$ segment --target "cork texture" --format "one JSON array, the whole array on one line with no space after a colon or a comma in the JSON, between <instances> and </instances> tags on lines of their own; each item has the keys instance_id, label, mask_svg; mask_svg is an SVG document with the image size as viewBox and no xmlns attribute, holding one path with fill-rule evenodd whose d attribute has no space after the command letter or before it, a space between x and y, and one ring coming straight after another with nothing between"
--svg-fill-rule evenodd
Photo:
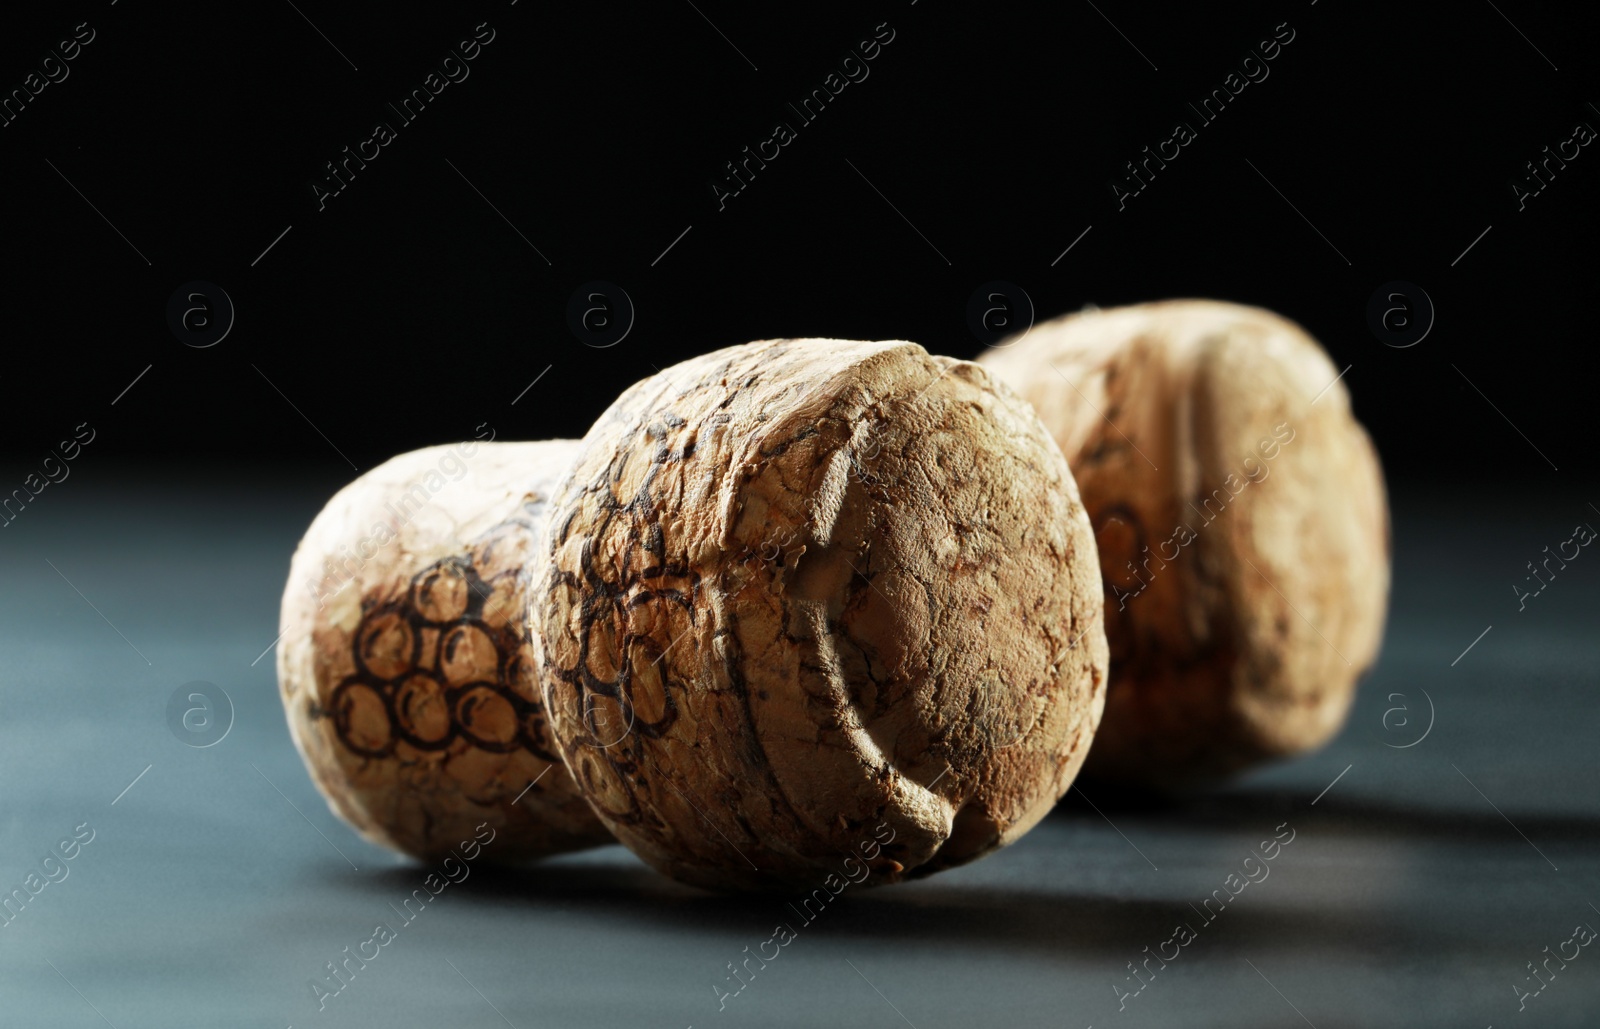
<instances>
[{"instance_id":1,"label":"cork texture","mask_svg":"<svg viewBox=\"0 0 1600 1029\"><path fill-rule=\"evenodd\" d=\"M371 841L423 859L444 856L485 822L497 833L483 860L510 863L610 841L608 835L578 793L551 739L537 677L537 651L525 621L529 584L543 579L542 531L549 494L578 450L573 440L525 443L467 443L423 449L394 458L342 489L314 520L294 555L282 606L277 672L292 737L331 809Z\"/></svg>"},{"instance_id":2,"label":"cork texture","mask_svg":"<svg viewBox=\"0 0 1600 1029\"><path fill-rule=\"evenodd\" d=\"M814 886L862 851L874 852L862 881L878 885L964 863L1014 840L1043 816L1073 781L1103 710L1106 663L1101 587L1090 526L1063 455L1030 408L976 364L933 357L912 343L777 339L732 347L675 366L630 388L592 428L551 509L546 597L529 609L545 645L545 696L568 765L606 825L649 864L681 880L710 888L757 890ZM878 852L873 831L894 841Z\"/></svg>"},{"instance_id":3,"label":"cork texture","mask_svg":"<svg viewBox=\"0 0 1600 1029\"><path fill-rule=\"evenodd\" d=\"M1062 447L1077 479L1100 545L1112 670L1106 716L1086 768L1096 778L1175 790L1216 780L1265 760L1303 752L1327 741L1344 723L1359 676L1375 661L1386 611L1390 566L1388 512L1381 470L1371 441L1351 413L1349 394L1323 349L1296 324L1265 310L1213 301L1172 301L1074 314L1039 326L985 354L983 363L1030 401Z\"/></svg>"}]
</instances>

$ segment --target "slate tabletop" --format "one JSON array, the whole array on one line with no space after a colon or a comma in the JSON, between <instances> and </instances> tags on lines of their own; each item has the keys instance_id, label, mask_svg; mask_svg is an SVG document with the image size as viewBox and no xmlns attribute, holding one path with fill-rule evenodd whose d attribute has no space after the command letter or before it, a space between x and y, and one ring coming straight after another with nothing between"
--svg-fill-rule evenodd
<instances>
[{"instance_id":1,"label":"slate tabletop","mask_svg":"<svg viewBox=\"0 0 1600 1029\"><path fill-rule=\"evenodd\" d=\"M1539 595L1520 603L1508 587L1526 559L1600 517L1581 494L1459 494L1394 483L1394 585L1385 646L1340 735L1322 751L1250 774L1220 790L1172 801L1120 796L1086 781L1021 842L978 863L908 885L844 895L806 921L779 899L719 897L667 881L616 845L509 872L474 866L407 923L396 912L431 869L366 844L332 815L310 782L287 735L272 671L277 604L293 543L337 480L173 467L80 477L1 555L0 884L29 898L0 930L0 1025L157 1027L662 1026L1058 1026L1584 1026L1600 1001L1600 954L1585 949L1600 916L1600 802L1593 787L1600 560L1582 555ZM219 686L234 709L224 737L206 748L167 714L170 695L194 680ZM332 979L326 966L355 952L381 922L395 934L376 959ZM782 947L769 943L780 923L793 932Z\"/></svg>"}]
</instances>

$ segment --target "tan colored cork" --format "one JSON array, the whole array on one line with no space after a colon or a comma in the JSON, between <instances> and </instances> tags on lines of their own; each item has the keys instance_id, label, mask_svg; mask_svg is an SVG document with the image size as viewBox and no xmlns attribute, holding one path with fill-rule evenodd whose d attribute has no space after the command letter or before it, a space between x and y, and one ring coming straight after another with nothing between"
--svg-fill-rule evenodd
<instances>
[{"instance_id":1,"label":"tan colored cork","mask_svg":"<svg viewBox=\"0 0 1600 1029\"><path fill-rule=\"evenodd\" d=\"M776 339L736 346L679 364L630 388L595 424L550 511L551 576L531 612L545 644L545 696L565 759L608 828L648 863L679 880L711 888L752 890L894 882L969 861L1017 839L1046 813L1076 775L1101 715L1106 664L1101 587L1090 526L1062 454L1031 409L976 364L931 356L912 343Z\"/></svg>"},{"instance_id":2,"label":"tan colored cork","mask_svg":"<svg viewBox=\"0 0 1600 1029\"><path fill-rule=\"evenodd\" d=\"M1322 348L1296 324L1263 309L1212 301L1180 300L1074 314L1039 326L985 354L982 362L1031 401L1067 455L1096 531L1101 555L1113 672L1105 719L1086 767L1090 776L1144 786L1180 788L1212 781L1267 759L1300 753L1326 742L1344 724L1358 678L1375 660L1384 622L1389 582L1388 512L1381 470L1370 439L1351 413L1348 391Z\"/></svg>"},{"instance_id":3,"label":"tan colored cork","mask_svg":"<svg viewBox=\"0 0 1600 1029\"><path fill-rule=\"evenodd\" d=\"M496 833L482 860L506 863L608 842L610 838L578 793L551 740L538 684L537 655L525 622L528 585L544 576L543 519L549 494L576 454L575 441L466 443L405 453L361 476L338 493L312 523L293 558L282 605L277 673L292 737L331 809L371 841L426 860L443 856L474 836L474 827L486 822Z\"/></svg>"}]
</instances>

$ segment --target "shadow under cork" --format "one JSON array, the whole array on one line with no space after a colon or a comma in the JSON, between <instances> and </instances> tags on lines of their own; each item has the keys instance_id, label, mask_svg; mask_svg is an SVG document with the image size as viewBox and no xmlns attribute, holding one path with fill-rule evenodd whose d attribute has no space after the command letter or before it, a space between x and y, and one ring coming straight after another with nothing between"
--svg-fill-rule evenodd
<instances>
[{"instance_id":1,"label":"shadow under cork","mask_svg":"<svg viewBox=\"0 0 1600 1029\"><path fill-rule=\"evenodd\" d=\"M802 937L876 946L950 948L1119 967L1171 937L1179 924L1190 926L1212 959L1269 952L1322 960L1401 960L1420 952L1459 958L1505 949L1486 936L1473 911L1439 914L1426 897L1397 904L1342 903L1339 897L1321 899L1262 883L1219 912L1196 909L1233 868L1218 867L1213 875L1177 874L1142 893L1095 880L1081 849L1064 846L1046 852L1047 871L1041 876L1036 848L1029 869L985 868L986 882L940 877L884 888L846 890L822 904L776 894L717 894L689 887L660 875L617 848L604 848L518 868L481 867L450 889L452 906L523 913L532 925L570 917L626 931L650 931L688 940L766 938L781 923ZM1218 797L1166 810L1162 822L1185 826L1196 843L1256 829L1279 808L1304 812L1309 796L1282 792L1267 811L1260 796ZM1438 817L1419 823L1410 809L1349 803L1319 816L1318 837L1385 834L1437 840ZM390 901L418 887L427 869L421 865L346 877L348 888ZM1568 839L1592 831L1583 820L1547 820L1537 828ZM991 880L994 874L1050 884L1045 888ZM1493 827L1484 822L1470 828L1487 840ZM1083 817L1069 807L1051 818ZM1509 830L1502 822L1494 839L1502 844Z\"/></svg>"},{"instance_id":2,"label":"shadow under cork","mask_svg":"<svg viewBox=\"0 0 1600 1029\"><path fill-rule=\"evenodd\" d=\"M1315 817L1319 835L1343 837L1352 841L1470 844L1523 843L1518 833L1544 844L1600 844L1600 817L1573 814L1517 812L1511 822L1491 807L1452 809L1366 795L1322 796L1299 790L1238 790L1179 798L1088 783L1092 807L1074 786L1047 818L1069 822L1087 818L1103 824L1102 813L1124 824L1121 818L1158 820L1164 830L1182 833L1222 835L1257 831L1274 820Z\"/></svg>"}]
</instances>

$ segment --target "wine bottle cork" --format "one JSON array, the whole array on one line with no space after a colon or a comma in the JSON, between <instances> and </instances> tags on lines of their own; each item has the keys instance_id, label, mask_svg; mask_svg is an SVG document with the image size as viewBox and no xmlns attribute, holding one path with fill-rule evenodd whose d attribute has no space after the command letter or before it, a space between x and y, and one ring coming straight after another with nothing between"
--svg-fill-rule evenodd
<instances>
[{"instance_id":1,"label":"wine bottle cork","mask_svg":"<svg viewBox=\"0 0 1600 1029\"><path fill-rule=\"evenodd\" d=\"M1101 586L1090 525L1061 452L1031 409L975 363L932 357L914 343L776 339L727 348L672 367L631 387L593 426L551 508L548 579L530 608L544 643L546 696L557 740L581 788L614 835L654 867L685 882L718 889L790 889L894 882L967 862L1017 839L1048 811L1076 775L1101 715L1106 665Z\"/></svg>"},{"instance_id":2,"label":"wine bottle cork","mask_svg":"<svg viewBox=\"0 0 1600 1029\"><path fill-rule=\"evenodd\" d=\"M277 671L291 735L330 808L370 841L424 859L438 859L473 838L478 825L494 832L481 860L509 863L608 842L610 837L576 790L551 737L539 686L538 649L526 620L529 584L544 578L543 522L549 494L577 451L575 442L468 443L404 453L361 476L334 496L313 522L294 555L282 605Z\"/></svg>"},{"instance_id":3,"label":"wine bottle cork","mask_svg":"<svg viewBox=\"0 0 1600 1029\"><path fill-rule=\"evenodd\" d=\"M1388 513L1382 474L1374 447L1352 413L1345 381L1319 345L1296 324L1263 309L1213 301L1177 300L1075 314L1040 325L986 353L981 362L1031 402L1068 457L1096 531L1105 583L1106 629L1111 648L1111 683L1104 720L1085 771L1092 776L1145 787L1176 789L1208 783L1264 761L1301 753L1325 743L1344 723L1359 678L1377 657L1391 576Z\"/></svg>"}]
</instances>

